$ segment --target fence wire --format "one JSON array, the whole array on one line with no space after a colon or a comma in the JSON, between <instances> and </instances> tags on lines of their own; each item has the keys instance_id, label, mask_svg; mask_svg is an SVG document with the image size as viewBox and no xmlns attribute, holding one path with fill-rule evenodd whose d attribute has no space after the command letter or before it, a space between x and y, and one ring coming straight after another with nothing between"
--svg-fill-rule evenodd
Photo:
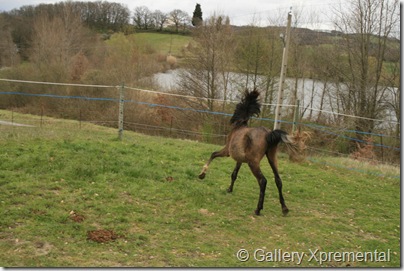
<instances>
[{"instance_id":1,"label":"fence wire","mask_svg":"<svg viewBox=\"0 0 404 271\"><path fill-rule=\"evenodd\" d=\"M228 123L235 105L236 101L209 99L219 105L220 110L211 110L193 102L192 107L190 101L201 100L210 100L206 98L129 87L125 87L125 93L124 128L132 130L157 135L193 139L218 144L223 144L228 130ZM0 85L0 107L24 112L29 109L39 115L55 115L59 117L76 119L80 121L100 124L117 128L118 119L119 88L123 86L71 84L4 79L0 80L8 84L4 86ZM377 154L374 160L392 162L386 157L392 155L399 156L401 150L399 146L400 138L391 134L379 132L366 132L314 123L308 123L303 120L296 123L286 119L281 122L288 126L296 124L303 129L311 130L326 143L317 142L315 146L308 148L311 154L327 153L334 155L349 156L349 152L341 152L340 149L349 149L349 145L370 145L376 149ZM274 120L270 117L254 118L253 122L272 128ZM67 88L59 91L54 89L50 93L39 85L50 85L56 87ZM355 119L364 117L325 111L321 113L339 115ZM389 123L394 126L400 124L396 121L364 118L371 121ZM27 97L27 101L21 101L21 97ZM334 148L330 148L328 142L332 142ZM344 146L339 141L344 141L348 147ZM358 134L368 138L357 138ZM266 106L276 106L273 104L262 104ZM19 84L19 88L15 88L14 84ZM102 90L94 92L93 88ZM71 91L71 88L82 90ZM32 85L40 87L32 89ZM60 103L52 102L60 99ZM381 142L373 142L376 138ZM309 110L319 110L310 107ZM281 105L286 106L294 107L294 105ZM195 122L200 122L196 126Z\"/></svg>"}]
</instances>

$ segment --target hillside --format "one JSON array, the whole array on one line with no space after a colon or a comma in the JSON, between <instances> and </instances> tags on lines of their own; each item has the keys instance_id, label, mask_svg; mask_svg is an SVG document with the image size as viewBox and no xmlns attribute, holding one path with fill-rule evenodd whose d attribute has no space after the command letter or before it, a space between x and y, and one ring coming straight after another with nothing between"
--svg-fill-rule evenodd
<instances>
[{"instance_id":1,"label":"hillside","mask_svg":"<svg viewBox=\"0 0 404 271\"><path fill-rule=\"evenodd\" d=\"M184 53L185 48L192 39L192 37L184 35L176 34L166 34L150 32L144 33L138 33L134 34L138 42L150 46L160 54L165 55L169 55L169 54L173 55L177 57L181 57Z\"/></svg>"},{"instance_id":2,"label":"hillside","mask_svg":"<svg viewBox=\"0 0 404 271\"><path fill-rule=\"evenodd\" d=\"M400 267L400 180L392 178L381 177L309 162L300 164L290 163L282 153L279 162L280 173L284 183L284 197L291 211L287 217L282 216L272 175L268 166L263 164L263 173L268 179L267 195L262 216L253 216L259 189L256 182L246 166L242 167L232 195L226 192L234 162L229 159L214 160L204 181L200 181L197 176L202 166L212 151L217 150L218 146L189 141L148 136L125 131L123 141L117 141L117 130L79 122L44 118L42 127L24 127L0 126L0 174L1 200L0 265L6 267L126 267L130 266L143 267L275 267L311 266L364 267ZM37 126L39 117L14 113L13 121ZM355 260L341 260L336 253L355 255ZM246 249L250 255L249 260L242 261L237 258L243 256L241 249ZM303 259L287 258L286 253L299 252ZM10 115L8 111L0 111L0 119L8 119ZM283 253L283 258L273 258L276 253ZM359 256L367 252L366 261Z\"/></svg>"}]
</instances>

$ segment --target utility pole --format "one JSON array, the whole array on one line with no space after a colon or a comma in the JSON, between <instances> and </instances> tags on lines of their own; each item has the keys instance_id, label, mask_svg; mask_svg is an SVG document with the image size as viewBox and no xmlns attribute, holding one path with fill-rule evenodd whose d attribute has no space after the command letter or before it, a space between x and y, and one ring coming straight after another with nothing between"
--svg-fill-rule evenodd
<instances>
[{"instance_id":1,"label":"utility pole","mask_svg":"<svg viewBox=\"0 0 404 271\"><path fill-rule=\"evenodd\" d=\"M281 112L283 100L283 94L287 68L287 63L288 53L290 38L290 34L291 22L292 14L291 9L288 14L287 22L286 35L286 42L285 39L281 33L281 39L282 37L284 43L283 54L281 70L280 80L277 101L277 103L275 111L275 115L274 130L276 129L280 129L281 123L280 124L281 116Z\"/></svg>"}]
</instances>

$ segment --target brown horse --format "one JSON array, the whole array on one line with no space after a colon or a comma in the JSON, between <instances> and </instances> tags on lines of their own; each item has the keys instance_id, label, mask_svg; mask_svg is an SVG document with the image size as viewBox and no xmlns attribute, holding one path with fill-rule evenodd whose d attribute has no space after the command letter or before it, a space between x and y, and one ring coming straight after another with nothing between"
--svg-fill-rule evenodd
<instances>
[{"instance_id":1,"label":"brown horse","mask_svg":"<svg viewBox=\"0 0 404 271\"><path fill-rule=\"evenodd\" d=\"M232 192L237 175L242 163L247 163L258 182L260 189L259 199L255 214L259 215L263 207L264 200L267 181L260 169L260 162L264 156L266 156L274 174L276 185L278 189L280 202L284 216L289 212L282 194L282 182L277 169L277 159L276 157L278 144L282 141L293 152L297 153L301 147L295 137L288 135L285 131L279 130L272 131L264 127L248 127L248 122L251 117L260 115L260 104L258 100L259 93L256 89L250 92L246 90L245 94L241 101L237 106L231 119L232 129L228 135L225 147L219 151L213 152L210 158L203 167L202 171L199 175L199 179L204 179L208 168L213 159L220 157L231 157L236 161L236 165L231 176L231 182L227 191Z\"/></svg>"}]
</instances>

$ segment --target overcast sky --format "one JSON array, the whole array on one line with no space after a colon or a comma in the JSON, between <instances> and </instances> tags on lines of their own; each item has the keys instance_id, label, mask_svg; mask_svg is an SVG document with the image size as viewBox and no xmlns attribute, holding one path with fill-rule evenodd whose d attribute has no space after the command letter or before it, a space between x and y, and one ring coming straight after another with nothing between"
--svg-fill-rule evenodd
<instances>
[{"instance_id":1,"label":"overcast sky","mask_svg":"<svg viewBox=\"0 0 404 271\"><path fill-rule=\"evenodd\" d=\"M303 26L315 29L318 28L324 28L333 29L331 22L330 12L331 7L338 5L342 0L249 0L196 0L192 1L188 0L111 0L108 2L116 2L127 6L131 12L138 6L147 6L151 11L160 10L164 12L169 12L175 9L179 9L185 11L191 16L195 8L196 3L200 3L204 19L216 13L217 14L229 16L232 25L247 25L252 24L264 26L269 25L269 18L279 21L279 18L284 18L285 25L288 12L291 6L294 11L300 10L304 14L315 14L315 24L305 25ZM0 11L8 11L26 5L37 5L41 3L53 3L62 2L59 0L0 0ZM97 1L95 0L81 0L84 1Z\"/></svg>"}]
</instances>

